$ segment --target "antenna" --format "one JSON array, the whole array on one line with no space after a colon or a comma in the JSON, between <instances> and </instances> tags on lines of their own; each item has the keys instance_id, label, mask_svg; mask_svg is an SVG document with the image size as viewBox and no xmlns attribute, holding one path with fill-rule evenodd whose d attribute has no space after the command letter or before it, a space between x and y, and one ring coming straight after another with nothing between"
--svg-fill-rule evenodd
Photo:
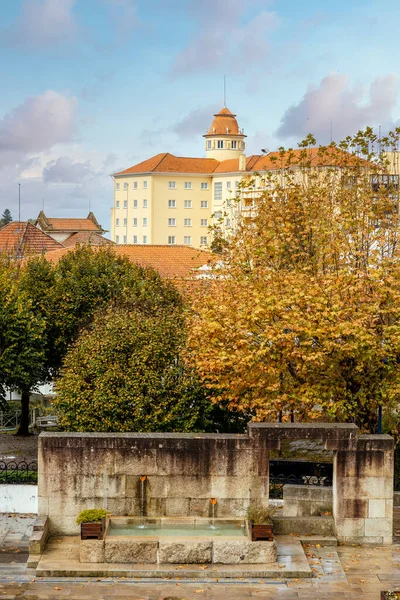
<instances>
[{"instance_id":1,"label":"antenna","mask_svg":"<svg viewBox=\"0 0 400 600\"><path fill-rule=\"evenodd\" d=\"M332 143L333 139L333 122L331 118L330 125L330 143Z\"/></svg>"},{"instance_id":2,"label":"antenna","mask_svg":"<svg viewBox=\"0 0 400 600\"><path fill-rule=\"evenodd\" d=\"M18 204L19 214L18 221L21 222L21 185L20 183L18 184L19 188L19 200Z\"/></svg>"},{"instance_id":3,"label":"antenna","mask_svg":"<svg viewBox=\"0 0 400 600\"><path fill-rule=\"evenodd\" d=\"M381 154L381 125L379 125L379 157Z\"/></svg>"},{"instance_id":4,"label":"antenna","mask_svg":"<svg viewBox=\"0 0 400 600\"><path fill-rule=\"evenodd\" d=\"M44 214L44 197L42 197L42 211Z\"/></svg>"},{"instance_id":5,"label":"antenna","mask_svg":"<svg viewBox=\"0 0 400 600\"><path fill-rule=\"evenodd\" d=\"M224 107L226 107L226 75L224 75Z\"/></svg>"}]
</instances>

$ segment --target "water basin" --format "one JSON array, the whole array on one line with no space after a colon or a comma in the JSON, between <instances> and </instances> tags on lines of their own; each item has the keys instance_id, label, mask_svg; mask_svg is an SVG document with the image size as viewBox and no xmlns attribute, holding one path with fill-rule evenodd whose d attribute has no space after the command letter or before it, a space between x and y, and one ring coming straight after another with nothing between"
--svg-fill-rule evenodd
<instances>
[{"instance_id":1,"label":"water basin","mask_svg":"<svg viewBox=\"0 0 400 600\"><path fill-rule=\"evenodd\" d=\"M146 523L143 525L137 523L120 525L111 520L111 522L107 532L107 536L137 536L144 537L155 536L163 538L176 536L183 537L193 536L200 537L222 537L229 536L242 537L247 535L246 527L244 522L232 523L218 523L214 524L206 522L200 522L194 521L190 523L154 523L156 524Z\"/></svg>"}]
</instances>

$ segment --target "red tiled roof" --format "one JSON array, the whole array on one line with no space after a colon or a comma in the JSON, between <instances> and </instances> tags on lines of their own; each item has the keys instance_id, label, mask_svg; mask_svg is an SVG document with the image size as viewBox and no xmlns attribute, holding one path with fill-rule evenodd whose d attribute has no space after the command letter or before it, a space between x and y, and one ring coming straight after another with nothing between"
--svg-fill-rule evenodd
<instances>
[{"instance_id":1,"label":"red tiled roof","mask_svg":"<svg viewBox=\"0 0 400 600\"><path fill-rule=\"evenodd\" d=\"M134 173L146 173L150 172L173 173L202 173L207 174L212 173L219 164L217 160L206 158L197 158L177 157L168 153L162 153L120 172L113 175L122 175Z\"/></svg>"},{"instance_id":2,"label":"red tiled roof","mask_svg":"<svg viewBox=\"0 0 400 600\"><path fill-rule=\"evenodd\" d=\"M249 172L280 169L288 166L287 162L290 156L291 165L295 166L309 163L313 166L343 166L343 162L353 166L363 161L354 155L337 148L328 147L325 152L321 153L319 148L297 149L290 152L286 151L282 153L278 151L263 155L253 155L246 157L246 168L245 172ZM141 163L115 174L116 175L126 175L134 173L160 172L183 173L202 173L207 174L239 172L239 158L230 159L220 162L214 159L200 158L190 158L176 157L168 153L164 153L155 156Z\"/></svg>"},{"instance_id":3,"label":"red tiled roof","mask_svg":"<svg viewBox=\"0 0 400 600\"><path fill-rule=\"evenodd\" d=\"M132 262L142 266L148 266L153 268L159 272L161 276L170 279L190 279L196 276L196 270L214 260L214 256L209 252L185 246L155 245L116 245L111 249L118 256L125 256ZM62 248L46 254L46 259L54 263L58 263L59 259L74 248Z\"/></svg>"},{"instance_id":4,"label":"red tiled roof","mask_svg":"<svg viewBox=\"0 0 400 600\"><path fill-rule=\"evenodd\" d=\"M226 135L228 134L239 135L240 133L238 124L234 114L225 107L223 109L214 115L214 119L208 132L206 135Z\"/></svg>"},{"instance_id":5,"label":"red tiled roof","mask_svg":"<svg viewBox=\"0 0 400 600\"><path fill-rule=\"evenodd\" d=\"M68 218L46 218L50 226L49 231L70 231L74 232L83 231L101 231L97 225L90 219Z\"/></svg>"},{"instance_id":6,"label":"red tiled roof","mask_svg":"<svg viewBox=\"0 0 400 600\"><path fill-rule=\"evenodd\" d=\"M61 243L65 247L73 247L79 244L82 245L91 245L95 246L104 245L112 245L115 243L96 232L81 231L83 232L74 233Z\"/></svg>"},{"instance_id":7,"label":"red tiled roof","mask_svg":"<svg viewBox=\"0 0 400 600\"><path fill-rule=\"evenodd\" d=\"M12 222L0 229L0 252L8 254L16 258L21 258L28 255L52 251L63 247L61 244L29 222Z\"/></svg>"}]
</instances>

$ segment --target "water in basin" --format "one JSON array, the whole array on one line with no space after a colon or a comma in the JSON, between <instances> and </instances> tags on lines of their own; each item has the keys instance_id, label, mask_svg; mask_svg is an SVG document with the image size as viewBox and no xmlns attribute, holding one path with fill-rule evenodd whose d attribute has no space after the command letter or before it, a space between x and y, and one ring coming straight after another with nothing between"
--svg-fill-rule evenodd
<instances>
[{"instance_id":1,"label":"water in basin","mask_svg":"<svg viewBox=\"0 0 400 600\"><path fill-rule=\"evenodd\" d=\"M106 535L129 536L155 536L159 537L182 536L218 537L227 536L246 536L246 530L244 522L212 525L208 523L172 523L150 524L141 525L139 524L126 524L122 526L114 526L112 520Z\"/></svg>"}]
</instances>

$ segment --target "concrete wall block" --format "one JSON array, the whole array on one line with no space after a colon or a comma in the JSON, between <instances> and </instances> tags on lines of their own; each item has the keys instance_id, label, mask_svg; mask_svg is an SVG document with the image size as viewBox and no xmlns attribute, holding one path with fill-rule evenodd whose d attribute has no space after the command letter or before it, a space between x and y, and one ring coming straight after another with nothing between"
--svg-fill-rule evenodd
<instances>
[{"instance_id":1,"label":"concrete wall block","mask_svg":"<svg viewBox=\"0 0 400 600\"><path fill-rule=\"evenodd\" d=\"M306 500L316 502L321 502L332 503L332 496L333 494L332 487L319 486L313 485L294 485L288 484L283 486L283 500L291 499L300 500Z\"/></svg>"},{"instance_id":2,"label":"concrete wall block","mask_svg":"<svg viewBox=\"0 0 400 600\"><path fill-rule=\"evenodd\" d=\"M393 521L393 500L385 500L385 518L388 519L392 519Z\"/></svg>"},{"instance_id":3,"label":"concrete wall block","mask_svg":"<svg viewBox=\"0 0 400 600\"><path fill-rule=\"evenodd\" d=\"M80 535L80 528L76 521L76 517L68 516L59 513L50 518L50 531L52 535L62 534L63 535Z\"/></svg>"},{"instance_id":4,"label":"concrete wall block","mask_svg":"<svg viewBox=\"0 0 400 600\"><path fill-rule=\"evenodd\" d=\"M147 502L146 507L146 511L147 516L152 517L165 516L167 515L166 508L166 498L150 498Z\"/></svg>"},{"instance_id":5,"label":"concrete wall block","mask_svg":"<svg viewBox=\"0 0 400 600\"><path fill-rule=\"evenodd\" d=\"M131 449L119 449L115 454L116 458L115 463L115 475L127 475L140 477L141 475L152 476L157 475L159 470L157 463L157 450L153 449L133 448Z\"/></svg>"},{"instance_id":6,"label":"concrete wall block","mask_svg":"<svg viewBox=\"0 0 400 600\"><path fill-rule=\"evenodd\" d=\"M80 540L80 563L105 563L105 544L104 540Z\"/></svg>"},{"instance_id":7,"label":"concrete wall block","mask_svg":"<svg viewBox=\"0 0 400 600\"><path fill-rule=\"evenodd\" d=\"M381 518L369 518L365 520L365 537L374 536L387 536L392 535L392 523L389 519Z\"/></svg>"},{"instance_id":8,"label":"concrete wall block","mask_svg":"<svg viewBox=\"0 0 400 600\"><path fill-rule=\"evenodd\" d=\"M355 499L386 498L391 499L393 492L393 482L391 482L391 486L388 487L386 479L382 477L374 477L348 477L337 479L337 496L341 499L345 498L350 499Z\"/></svg>"},{"instance_id":9,"label":"concrete wall block","mask_svg":"<svg viewBox=\"0 0 400 600\"><path fill-rule=\"evenodd\" d=\"M364 537L365 533L365 519L361 518L358 519L354 518L335 518L335 528L338 539L349 538L360 538Z\"/></svg>"},{"instance_id":10,"label":"concrete wall block","mask_svg":"<svg viewBox=\"0 0 400 600\"><path fill-rule=\"evenodd\" d=\"M72 477L73 495L83 497L94 497L117 498L126 495L126 475L109 475L105 473L104 475L76 475Z\"/></svg>"},{"instance_id":11,"label":"concrete wall block","mask_svg":"<svg viewBox=\"0 0 400 600\"><path fill-rule=\"evenodd\" d=\"M209 497L217 498L254 498L259 499L269 495L268 477L252 476L247 475L239 477L234 476L230 477L227 476L223 477L211 476L211 488ZM204 497L204 492L198 495L198 497Z\"/></svg>"},{"instance_id":12,"label":"concrete wall block","mask_svg":"<svg viewBox=\"0 0 400 600\"><path fill-rule=\"evenodd\" d=\"M49 512L48 508L49 502L49 498L46 496L38 496L38 515L41 516L48 516Z\"/></svg>"},{"instance_id":13,"label":"concrete wall block","mask_svg":"<svg viewBox=\"0 0 400 600\"><path fill-rule=\"evenodd\" d=\"M189 516L189 498L166 498L165 501L166 510L165 514L172 517L177 516L177 517L182 516Z\"/></svg>"},{"instance_id":14,"label":"concrete wall block","mask_svg":"<svg viewBox=\"0 0 400 600\"><path fill-rule=\"evenodd\" d=\"M120 539L116 541L111 538L106 538L105 543L105 563L121 563L144 564L157 564L158 544L157 540L138 541L134 539Z\"/></svg>"},{"instance_id":15,"label":"concrete wall block","mask_svg":"<svg viewBox=\"0 0 400 600\"><path fill-rule=\"evenodd\" d=\"M172 541L170 540L159 538L159 557L158 559L160 564L206 564L212 562L212 540L207 540L191 541L187 540L180 542L177 540Z\"/></svg>"},{"instance_id":16,"label":"concrete wall block","mask_svg":"<svg viewBox=\"0 0 400 600\"><path fill-rule=\"evenodd\" d=\"M208 497L207 499L189 498L189 516L209 517L210 513L210 500Z\"/></svg>"},{"instance_id":17,"label":"concrete wall block","mask_svg":"<svg viewBox=\"0 0 400 600\"><path fill-rule=\"evenodd\" d=\"M368 517L368 500L364 499L345 499L347 498L343 499L339 505L337 516L345 518L364 518Z\"/></svg>"},{"instance_id":18,"label":"concrete wall block","mask_svg":"<svg viewBox=\"0 0 400 600\"><path fill-rule=\"evenodd\" d=\"M365 515L371 518L386 518L386 501L383 499L370 499L368 502L368 515Z\"/></svg>"}]
</instances>

